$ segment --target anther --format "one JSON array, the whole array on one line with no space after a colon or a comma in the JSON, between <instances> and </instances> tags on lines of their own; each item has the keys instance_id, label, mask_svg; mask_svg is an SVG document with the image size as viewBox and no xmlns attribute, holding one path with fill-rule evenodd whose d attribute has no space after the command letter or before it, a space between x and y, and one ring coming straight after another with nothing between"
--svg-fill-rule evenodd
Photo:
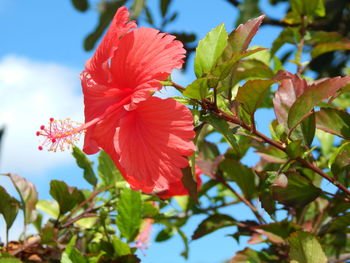
<instances>
[{"instance_id":1,"label":"anther","mask_svg":"<svg viewBox=\"0 0 350 263\"><path fill-rule=\"evenodd\" d=\"M44 149L42 148L44 147L40 146L39 145L38 150L42 151Z\"/></svg>"},{"instance_id":2,"label":"anther","mask_svg":"<svg viewBox=\"0 0 350 263\"><path fill-rule=\"evenodd\" d=\"M44 124L43 126L42 124L40 127L41 130L44 130L45 128Z\"/></svg>"}]
</instances>

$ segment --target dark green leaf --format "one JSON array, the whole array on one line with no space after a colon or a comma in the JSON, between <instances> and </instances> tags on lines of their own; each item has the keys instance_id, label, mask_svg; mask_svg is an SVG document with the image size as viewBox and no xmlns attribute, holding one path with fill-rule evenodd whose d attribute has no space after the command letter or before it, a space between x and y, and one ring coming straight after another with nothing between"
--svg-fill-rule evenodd
<instances>
[{"instance_id":1,"label":"dark green leaf","mask_svg":"<svg viewBox=\"0 0 350 263\"><path fill-rule=\"evenodd\" d=\"M285 44L287 43L292 44L298 43L300 39L300 34L298 28L288 27L286 27L279 35L274 41L272 45L271 52L271 56L274 56L277 51Z\"/></svg>"},{"instance_id":2,"label":"dark green leaf","mask_svg":"<svg viewBox=\"0 0 350 263\"><path fill-rule=\"evenodd\" d=\"M329 161L329 165L331 168L331 170L336 179L346 186L347 184L348 186L348 174L350 170L350 143L346 142L337 149L336 150Z\"/></svg>"},{"instance_id":3,"label":"dark green leaf","mask_svg":"<svg viewBox=\"0 0 350 263\"><path fill-rule=\"evenodd\" d=\"M29 224L35 220L35 207L38 200L38 194L35 185L30 182L24 178L19 176L15 174L7 174L10 178L17 191L19 195L21 200L22 206L24 209L25 224Z\"/></svg>"},{"instance_id":4,"label":"dark green leaf","mask_svg":"<svg viewBox=\"0 0 350 263\"><path fill-rule=\"evenodd\" d=\"M148 23L153 26L154 24L154 22L152 14L149 8L147 7L145 7L146 18Z\"/></svg>"},{"instance_id":5,"label":"dark green leaf","mask_svg":"<svg viewBox=\"0 0 350 263\"><path fill-rule=\"evenodd\" d=\"M311 146L312 143L315 135L316 129L316 116L314 112L313 111L311 115L310 115L301 122L301 129L303 136L304 141L306 145Z\"/></svg>"},{"instance_id":6,"label":"dark green leaf","mask_svg":"<svg viewBox=\"0 0 350 263\"><path fill-rule=\"evenodd\" d=\"M87 0L72 0L72 3L74 7L78 10L82 12L86 11L89 7L89 4Z\"/></svg>"},{"instance_id":7,"label":"dark green leaf","mask_svg":"<svg viewBox=\"0 0 350 263\"><path fill-rule=\"evenodd\" d=\"M183 184L187 190L191 198L197 203L198 203L198 198L197 183L195 179L194 178L194 174L193 176L191 167L187 166L187 167L181 169L183 174L182 181Z\"/></svg>"},{"instance_id":8,"label":"dark green leaf","mask_svg":"<svg viewBox=\"0 0 350 263\"><path fill-rule=\"evenodd\" d=\"M244 195L247 199L251 199L256 195L257 189L256 182L257 178L253 170L235 160L225 159L224 161L220 163L220 167L222 170L224 174L225 178L227 178L236 182L244 194Z\"/></svg>"},{"instance_id":9,"label":"dark green leaf","mask_svg":"<svg viewBox=\"0 0 350 263\"><path fill-rule=\"evenodd\" d=\"M346 213L346 214L337 217L330 222L328 227L327 230L329 232L344 232L349 229L350 215L350 213Z\"/></svg>"},{"instance_id":10,"label":"dark green leaf","mask_svg":"<svg viewBox=\"0 0 350 263\"><path fill-rule=\"evenodd\" d=\"M274 198L283 204L295 207L302 207L306 205L315 199L320 195L320 189L311 184L308 180L301 176L297 174L290 174L286 177L288 178L288 183L287 187L283 188L282 187L274 186L272 188Z\"/></svg>"},{"instance_id":11,"label":"dark green leaf","mask_svg":"<svg viewBox=\"0 0 350 263\"><path fill-rule=\"evenodd\" d=\"M94 172L92 167L92 163L81 150L77 147L73 147L73 151L72 154L76 160L77 165L84 170L84 177L87 182L94 186L97 184L97 179Z\"/></svg>"},{"instance_id":12,"label":"dark green leaf","mask_svg":"<svg viewBox=\"0 0 350 263\"><path fill-rule=\"evenodd\" d=\"M337 78L327 79L312 85L308 87L302 95L300 95L291 107L289 111L288 118L288 127L292 130L303 120L309 115L315 106L323 100L328 98L334 95L338 90L344 86L350 81L350 77L345 77L341 78L339 77L335 77Z\"/></svg>"},{"instance_id":13,"label":"dark green leaf","mask_svg":"<svg viewBox=\"0 0 350 263\"><path fill-rule=\"evenodd\" d=\"M266 96L268 92L270 87L276 81L272 80L249 80L242 86L238 89L238 93L237 94L236 99L242 106L245 111L251 115L253 115L258 107L259 107Z\"/></svg>"},{"instance_id":14,"label":"dark green leaf","mask_svg":"<svg viewBox=\"0 0 350 263\"><path fill-rule=\"evenodd\" d=\"M320 111L316 112L316 122L317 128L327 132L344 138L349 140L350 138L350 115L345 111L333 108L321 108Z\"/></svg>"},{"instance_id":15,"label":"dark green leaf","mask_svg":"<svg viewBox=\"0 0 350 263\"><path fill-rule=\"evenodd\" d=\"M199 78L203 76L207 73L209 73L216 64L219 58L223 52L227 44L228 35L224 27L224 24L221 24L206 35L206 37L200 41L196 50L196 54L194 62L194 68L196 76Z\"/></svg>"},{"instance_id":16,"label":"dark green leaf","mask_svg":"<svg viewBox=\"0 0 350 263\"><path fill-rule=\"evenodd\" d=\"M327 263L327 258L323 251L321 246L318 241L316 237L310 233L304 232L295 232L290 236L288 240L290 245L290 250L289 254L291 262L306 263Z\"/></svg>"},{"instance_id":17,"label":"dark green leaf","mask_svg":"<svg viewBox=\"0 0 350 263\"><path fill-rule=\"evenodd\" d=\"M50 184L50 195L58 202L59 206L60 214L62 215L74 208L79 203L83 202L84 198L84 196L81 191L74 187L68 187L66 183L62 181L54 180L52 180Z\"/></svg>"},{"instance_id":18,"label":"dark green leaf","mask_svg":"<svg viewBox=\"0 0 350 263\"><path fill-rule=\"evenodd\" d=\"M172 227L168 227L166 228L165 228L158 233L155 239L156 242L162 242L168 240L176 234L177 232L176 228Z\"/></svg>"},{"instance_id":19,"label":"dark green leaf","mask_svg":"<svg viewBox=\"0 0 350 263\"><path fill-rule=\"evenodd\" d=\"M137 235L141 225L142 217L142 208L141 193L137 191L134 191L128 188L124 188L121 193L117 204L117 208L118 214L116 218L116 223L121 233L129 242L134 240Z\"/></svg>"},{"instance_id":20,"label":"dark green leaf","mask_svg":"<svg viewBox=\"0 0 350 263\"><path fill-rule=\"evenodd\" d=\"M172 1L170 0L160 0L160 5L162 17L165 17L166 13L167 14L170 2Z\"/></svg>"},{"instance_id":21,"label":"dark green leaf","mask_svg":"<svg viewBox=\"0 0 350 263\"><path fill-rule=\"evenodd\" d=\"M192 240L198 239L217 230L225 227L232 226L236 224L236 220L234 219L230 216L223 214L215 214L210 216L201 222L197 228L192 236Z\"/></svg>"},{"instance_id":22,"label":"dark green leaf","mask_svg":"<svg viewBox=\"0 0 350 263\"><path fill-rule=\"evenodd\" d=\"M20 205L18 201L14 198L10 196L2 186L0 186L0 214L2 214L6 223L6 228L8 231L11 227L18 213L18 210Z\"/></svg>"},{"instance_id":23,"label":"dark green leaf","mask_svg":"<svg viewBox=\"0 0 350 263\"><path fill-rule=\"evenodd\" d=\"M133 3L131 7L132 17L132 19L136 19L141 13L145 6L146 0L133 0Z\"/></svg>"},{"instance_id":24,"label":"dark green leaf","mask_svg":"<svg viewBox=\"0 0 350 263\"><path fill-rule=\"evenodd\" d=\"M230 263L259 263L272 262L276 262L277 258L276 256L270 255L264 252L259 252L254 250L250 248L245 248L244 250L238 251L236 255L231 260L230 258Z\"/></svg>"}]
</instances>

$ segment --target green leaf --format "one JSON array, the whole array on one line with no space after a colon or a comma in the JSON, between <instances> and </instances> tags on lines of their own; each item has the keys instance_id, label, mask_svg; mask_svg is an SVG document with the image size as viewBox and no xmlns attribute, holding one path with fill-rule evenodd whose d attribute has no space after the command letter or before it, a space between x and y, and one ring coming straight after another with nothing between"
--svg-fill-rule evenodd
<instances>
[{"instance_id":1,"label":"green leaf","mask_svg":"<svg viewBox=\"0 0 350 263\"><path fill-rule=\"evenodd\" d=\"M73 5L77 10L82 12L86 11L89 7L89 4L87 0L71 0Z\"/></svg>"},{"instance_id":2,"label":"green leaf","mask_svg":"<svg viewBox=\"0 0 350 263\"><path fill-rule=\"evenodd\" d=\"M194 62L194 68L197 78L199 78L210 72L212 68L216 65L218 59L223 52L227 44L228 35L224 27L224 24L222 24L217 27L208 33L205 38L200 41L196 50L196 54Z\"/></svg>"},{"instance_id":3,"label":"green leaf","mask_svg":"<svg viewBox=\"0 0 350 263\"><path fill-rule=\"evenodd\" d=\"M35 207L38 200L38 194L35 185L30 182L24 178L19 176L15 174L7 174L10 178L14 186L20 197L22 206L23 208L25 224L28 224L34 221L36 216L35 215Z\"/></svg>"},{"instance_id":4,"label":"green leaf","mask_svg":"<svg viewBox=\"0 0 350 263\"><path fill-rule=\"evenodd\" d=\"M73 147L73 151L72 154L76 160L77 165L84 170L84 177L87 182L94 186L96 186L97 182L97 179L94 172L92 167L92 163L81 150L77 147Z\"/></svg>"},{"instance_id":5,"label":"green leaf","mask_svg":"<svg viewBox=\"0 0 350 263\"><path fill-rule=\"evenodd\" d=\"M187 86L185 91L183 93L184 96L191 98L200 100L205 98L208 97L209 91L209 82L210 80L214 80L216 78L211 77L207 77L205 78L201 78L197 79L189 85Z\"/></svg>"},{"instance_id":6,"label":"green leaf","mask_svg":"<svg viewBox=\"0 0 350 263\"><path fill-rule=\"evenodd\" d=\"M286 151L290 158L294 159L300 157L304 153L304 149L300 146L302 146L302 141L300 140L295 140L297 141L293 141L287 145L286 150Z\"/></svg>"},{"instance_id":7,"label":"green leaf","mask_svg":"<svg viewBox=\"0 0 350 263\"><path fill-rule=\"evenodd\" d=\"M350 213L346 213L343 215L339 216L335 218L330 222L328 227L327 230L329 232L342 232L349 228L350 217Z\"/></svg>"},{"instance_id":8,"label":"green leaf","mask_svg":"<svg viewBox=\"0 0 350 263\"><path fill-rule=\"evenodd\" d=\"M345 77L341 78L337 77L335 78L327 79L312 85L307 88L304 93L300 95L291 107L288 114L288 127L292 130L303 120L309 115L315 106L323 100L328 98L334 95L338 90L344 86L350 81L350 77Z\"/></svg>"},{"instance_id":9,"label":"green leaf","mask_svg":"<svg viewBox=\"0 0 350 263\"><path fill-rule=\"evenodd\" d=\"M174 227L166 227L158 233L155 239L156 242L163 242L170 239L172 237L177 233L177 229Z\"/></svg>"},{"instance_id":10,"label":"green leaf","mask_svg":"<svg viewBox=\"0 0 350 263\"><path fill-rule=\"evenodd\" d=\"M131 254L131 251L129 245L120 240L117 236L113 236L112 245L113 243L114 253L114 257L120 257L126 255Z\"/></svg>"},{"instance_id":11,"label":"green leaf","mask_svg":"<svg viewBox=\"0 0 350 263\"><path fill-rule=\"evenodd\" d=\"M187 190L191 198L197 203L198 203L198 198L197 183L192 172L192 170L190 166L188 166L186 167L181 169L182 171L183 176L182 177L182 182L184 186Z\"/></svg>"},{"instance_id":12,"label":"green leaf","mask_svg":"<svg viewBox=\"0 0 350 263\"><path fill-rule=\"evenodd\" d=\"M199 225L192 236L192 240L198 239L219 229L226 227L235 225L237 221L230 216L223 214L215 214L208 217L199 224Z\"/></svg>"},{"instance_id":13,"label":"green leaf","mask_svg":"<svg viewBox=\"0 0 350 263\"><path fill-rule=\"evenodd\" d=\"M11 227L17 216L20 204L19 203L16 199L10 196L2 186L0 186L0 214L2 214L6 223L6 230L8 231Z\"/></svg>"},{"instance_id":14,"label":"green leaf","mask_svg":"<svg viewBox=\"0 0 350 263\"><path fill-rule=\"evenodd\" d=\"M130 10L131 10L132 15L132 19L136 19L141 13L145 6L146 2L146 0L133 0L133 3Z\"/></svg>"},{"instance_id":15,"label":"green leaf","mask_svg":"<svg viewBox=\"0 0 350 263\"><path fill-rule=\"evenodd\" d=\"M74 246L76 242L77 236L73 236L68 244L62 254L61 263L88 263L88 260L81 254L79 250L74 247Z\"/></svg>"},{"instance_id":16,"label":"green leaf","mask_svg":"<svg viewBox=\"0 0 350 263\"><path fill-rule=\"evenodd\" d=\"M290 3L291 3L291 7L293 12L299 15L306 15L310 17L314 16L318 16L322 17L325 16L325 8L323 2L323 0L291 0Z\"/></svg>"},{"instance_id":17,"label":"green leaf","mask_svg":"<svg viewBox=\"0 0 350 263\"><path fill-rule=\"evenodd\" d=\"M170 0L162 0L160 1L160 5L161 13L162 17L165 17L166 13L167 14L170 2L172 1Z\"/></svg>"},{"instance_id":18,"label":"green leaf","mask_svg":"<svg viewBox=\"0 0 350 263\"><path fill-rule=\"evenodd\" d=\"M237 184L240 188L247 199L251 199L256 195L257 189L256 183L257 177L253 171L253 170L246 166L235 160L225 159L224 161L220 163L220 167L222 170L224 174L225 178L231 179L232 180L237 183Z\"/></svg>"},{"instance_id":19,"label":"green leaf","mask_svg":"<svg viewBox=\"0 0 350 263\"><path fill-rule=\"evenodd\" d=\"M36 205L36 209L40 210L46 213L51 216L51 217L57 219L59 215L59 206L57 202L56 201L44 200L39 200L37 204Z\"/></svg>"},{"instance_id":20,"label":"green leaf","mask_svg":"<svg viewBox=\"0 0 350 263\"><path fill-rule=\"evenodd\" d=\"M338 181L347 187L349 182L348 183L349 179L348 174L350 170L350 142L347 142L343 144L338 148L336 150L331 157L329 161L329 165L334 176Z\"/></svg>"},{"instance_id":21,"label":"green leaf","mask_svg":"<svg viewBox=\"0 0 350 263\"><path fill-rule=\"evenodd\" d=\"M320 111L316 112L316 122L317 128L329 133L342 137L349 140L350 138L350 115L345 111L333 108L321 108Z\"/></svg>"},{"instance_id":22,"label":"green leaf","mask_svg":"<svg viewBox=\"0 0 350 263\"><path fill-rule=\"evenodd\" d=\"M271 85L275 83L275 81L273 80L249 80L242 86L238 89L238 94L237 92L236 100L241 104L243 108L248 114L253 115L258 107L259 107L266 96L268 92Z\"/></svg>"},{"instance_id":23,"label":"green leaf","mask_svg":"<svg viewBox=\"0 0 350 263\"><path fill-rule=\"evenodd\" d=\"M141 193L137 191L134 191L128 188L124 188L121 193L117 204L117 208L118 214L116 218L116 224L122 235L130 242L134 240L138 233L142 220L142 208Z\"/></svg>"},{"instance_id":24,"label":"green leaf","mask_svg":"<svg viewBox=\"0 0 350 263\"><path fill-rule=\"evenodd\" d=\"M62 215L71 210L77 205L82 202L83 202L84 198L84 196L81 191L74 187L68 187L66 183L62 181L54 180L53 179L50 183L50 195L58 202L59 206L60 215Z\"/></svg>"},{"instance_id":25,"label":"green leaf","mask_svg":"<svg viewBox=\"0 0 350 263\"><path fill-rule=\"evenodd\" d=\"M217 132L221 133L231 146L231 147L236 149L240 147L238 146L234 135L228 124L225 120L219 118L212 114L210 114L202 117L202 121L209 123Z\"/></svg>"},{"instance_id":26,"label":"green leaf","mask_svg":"<svg viewBox=\"0 0 350 263\"><path fill-rule=\"evenodd\" d=\"M125 181L111 158L106 152L102 151L101 151L98 158L98 175L101 180L103 186L108 186L115 185L116 182L121 181Z\"/></svg>"},{"instance_id":27,"label":"green leaf","mask_svg":"<svg viewBox=\"0 0 350 263\"><path fill-rule=\"evenodd\" d=\"M295 207L303 207L309 203L317 198L321 193L320 189L311 184L308 180L301 176L295 173L287 175L288 183L287 187L272 186L272 190L274 198L283 204Z\"/></svg>"},{"instance_id":28,"label":"green leaf","mask_svg":"<svg viewBox=\"0 0 350 263\"><path fill-rule=\"evenodd\" d=\"M350 41L347 43L325 43L319 44L314 47L311 52L311 57L314 58L315 58L325 53L330 52L341 50L350 50Z\"/></svg>"},{"instance_id":29,"label":"green leaf","mask_svg":"<svg viewBox=\"0 0 350 263\"><path fill-rule=\"evenodd\" d=\"M292 263L327 263L327 258L323 251L321 246L318 241L316 237L310 233L304 232L294 232L288 239L290 246L290 250L289 255Z\"/></svg>"},{"instance_id":30,"label":"green leaf","mask_svg":"<svg viewBox=\"0 0 350 263\"><path fill-rule=\"evenodd\" d=\"M250 248L244 248L246 249L237 252L235 256L231 260L230 258L230 263L258 263L273 262L277 262L278 258L276 256L267 254L266 252L259 252L254 250Z\"/></svg>"}]
</instances>

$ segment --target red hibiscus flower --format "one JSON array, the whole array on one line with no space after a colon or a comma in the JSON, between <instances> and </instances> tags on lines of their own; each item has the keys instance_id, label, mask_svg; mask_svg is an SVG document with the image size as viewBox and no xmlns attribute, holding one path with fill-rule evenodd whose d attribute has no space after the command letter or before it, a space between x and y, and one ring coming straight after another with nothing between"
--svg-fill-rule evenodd
<instances>
[{"instance_id":1,"label":"red hibiscus flower","mask_svg":"<svg viewBox=\"0 0 350 263\"><path fill-rule=\"evenodd\" d=\"M162 33L157 30L149 28L136 28L136 22L128 22L129 14L126 7L120 7L117 12L108 31L93 56L86 64L86 68L81 74L85 108L85 124L80 127L67 129L61 122L51 121L49 129L42 127L40 134L46 137L46 143L50 142L50 149L54 150L62 146L68 140L76 139L76 134L84 130L85 134L83 151L88 154L94 154L102 148L110 155L126 180L134 190L141 190L146 193L166 191L173 185L178 185L182 177L181 168L188 166L187 156L191 155L195 148L192 140L195 135L193 128L193 118L188 108L172 99L162 99L150 96L162 88L160 81L166 80L174 68L181 68L185 52L182 43L176 40L174 36Z\"/></svg>"}]
</instances>

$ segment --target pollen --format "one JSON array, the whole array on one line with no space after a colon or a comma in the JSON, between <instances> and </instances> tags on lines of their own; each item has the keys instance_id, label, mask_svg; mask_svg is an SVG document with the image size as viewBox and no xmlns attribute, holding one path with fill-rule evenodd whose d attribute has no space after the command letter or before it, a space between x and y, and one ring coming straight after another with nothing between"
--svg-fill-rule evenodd
<instances>
[{"instance_id":1,"label":"pollen","mask_svg":"<svg viewBox=\"0 0 350 263\"><path fill-rule=\"evenodd\" d=\"M43 148L47 148L49 152L50 151L56 152L57 150L64 151L65 149L69 149L75 144L79 141L80 137L84 130L84 126L70 119L58 120L53 119L55 118L50 118L48 126L41 125L40 130L36 132L36 135L42 138L41 144L38 148L39 150L43 150Z\"/></svg>"}]
</instances>

